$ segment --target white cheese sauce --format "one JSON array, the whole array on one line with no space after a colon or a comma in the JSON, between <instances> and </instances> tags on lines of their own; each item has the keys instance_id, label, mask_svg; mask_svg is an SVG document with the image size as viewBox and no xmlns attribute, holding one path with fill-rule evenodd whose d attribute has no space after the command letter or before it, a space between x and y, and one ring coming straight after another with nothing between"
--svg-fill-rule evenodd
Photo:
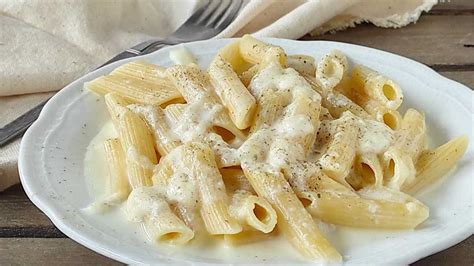
<instances>
[{"instance_id":1,"label":"white cheese sauce","mask_svg":"<svg viewBox=\"0 0 474 266\"><path fill-rule=\"evenodd\" d=\"M106 191L106 182L108 174L107 164L105 150L103 145L105 140L119 137L111 121L108 121L99 132L91 141L88 145L84 161L84 168L85 180L91 194L96 198L98 198L104 195Z\"/></svg>"},{"instance_id":2,"label":"white cheese sauce","mask_svg":"<svg viewBox=\"0 0 474 266\"><path fill-rule=\"evenodd\" d=\"M193 54L183 45L185 44L179 44L181 45L176 45L171 51L170 49L169 56L170 58L175 64L182 65L197 64L197 60Z\"/></svg>"},{"instance_id":3,"label":"white cheese sauce","mask_svg":"<svg viewBox=\"0 0 474 266\"><path fill-rule=\"evenodd\" d=\"M223 141L222 137L211 130L213 123L222 109L222 105L208 104L203 97L188 105L183 112L182 118L170 130L173 136L182 141L203 141L208 143L222 160L221 164L232 163L240 164L245 167L277 173L294 162L309 160L303 144L304 139L315 133L319 126L306 114L296 114L291 102L299 94L303 94L313 101L320 102L322 97L293 69L283 69L279 66L271 64L252 79L249 89L258 100L266 90L280 93L288 97L288 104L282 118L258 130L237 149L239 142L233 147ZM171 246L161 243L150 243L150 247L166 254L181 257L190 257L198 260L226 262L240 261L250 263L275 263L306 262L282 236L270 237L266 240L238 246L229 246L220 237L197 237L188 244L181 246ZM107 166L102 142L118 135L109 121L88 146L84 162L84 171L88 186L95 199L104 194ZM375 241L385 241L396 232L339 227L316 221L326 238L348 259L353 254L349 253L355 247L371 244ZM169 158L178 164L178 170L170 177L171 185L164 191L160 192L167 201L184 203L192 208L199 198L196 185L188 179L189 165L184 165L183 160L179 160L180 154L173 155L175 149ZM358 148L360 152L383 152L393 140L393 135L389 128L378 122L360 119L362 129L358 139ZM122 207L94 218L105 224L111 224L111 228L122 228L122 233L138 243L146 237L146 233L137 229L137 225L126 220ZM179 63L188 64L191 60L178 51L173 55ZM138 110L152 121L154 116L146 108ZM142 159L132 151L126 152L138 161ZM139 219L139 212L128 219ZM162 206L157 205L153 207L158 211ZM206 232L196 232L196 235L202 235Z\"/></svg>"},{"instance_id":4,"label":"white cheese sauce","mask_svg":"<svg viewBox=\"0 0 474 266\"><path fill-rule=\"evenodd\" d=\"M214 260L226 263L239 261L249 263L312 263L303 258L289 243L282 235L272 236L265 240L247 244L232 246L224 242L222 238L209 236L197 238L182 246L174 246L156 242L150 242L146 247L158 252L172 256L198 260L204 260L210 262ZM394 231L369 230L336 226L315 220L322 232L339 251L344 254L346 259L352 255L348 252L355 246L367 245L374 241L382 241L400 232ZM116 137L116 133L109 121L89 145L84 163L85 174L92 197L100 196L104 187L104 180L103 176L107 174L107 164L99 158L104 158L102 143L107 139ZM141 218L127 215L123 204L103 214L93 216L95 221L102 224L107 224L107 229L114 229L129 241L141 244L149 236L140 228L140 224L127 220L131 218ZM182 176L172 176L174 185L170 187L166 197L176 197L177 202L183 198L192 199L193 197L186 194L191 190L186 187L187 182L182 182Z\"/></svg>"},{"instance_id":5,"label":"white cheese sauce","mask_svg":"<svg viewBox=\"0 0 474 266\"><path fill-rule=\"evenodd\" d=\"M374 120L364 119L358 119L359 126L358 147L358 153L362 154L365 153L371 153L380 154L387 150L393 143L395 139L394 137L393 130L384 124L380 122Z\"/></svg>"}]
</instances>

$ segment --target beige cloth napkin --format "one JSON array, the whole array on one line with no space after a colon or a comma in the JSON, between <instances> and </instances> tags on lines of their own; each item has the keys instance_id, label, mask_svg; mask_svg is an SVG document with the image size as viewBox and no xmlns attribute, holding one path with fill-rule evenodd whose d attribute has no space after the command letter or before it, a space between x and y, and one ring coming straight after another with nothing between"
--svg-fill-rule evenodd
<instances>
[{"instance_id":1,"label":"beige cloth napkin","mask_svg":"<svg viewBox=\"0 0 474 266\"><path fill-rule=\"evenodd\" d=\"M39 92L57 91L73 80L90 71L116 54L142 41L158 37L165 37L179 27L200 3L195 0L62 0L0 0L0 97L0 118L1 127L48 96ZM296 39L308 33L316 35L329 31L346 29L362 22L369 22L381 27L401 27L416 21L422 12L430 10L437 0L250 0L246 0L234 22L217 37L239 36L245 33L254 33L256 37L267 36ZM18 182L17 162L19 141L17 141L0 150L0 191L9 186Z\"/></svg>"}]
</instances>

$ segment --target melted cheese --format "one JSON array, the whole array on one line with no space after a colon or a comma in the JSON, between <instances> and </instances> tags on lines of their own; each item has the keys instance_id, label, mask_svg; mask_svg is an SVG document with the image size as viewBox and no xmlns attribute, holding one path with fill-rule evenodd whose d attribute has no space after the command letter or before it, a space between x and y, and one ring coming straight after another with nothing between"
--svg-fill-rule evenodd
<instances>
[{"instance_id":1,"label":"melted cheese","mask_svg":"<svg viewBox=\"0 0 474 266\"><path fill-rule=\"evenodd\" d=\"M324 144L318 143L316 152L308 154L304 146L304 139L315 135L319 128L319 122L315 123L309 115L298 113L292 101L299 95L305 95L313 102L321 102L321 96L292 68L283 69L277 64L270 64L254 76L249 85L249 90L258 101L266 93L277 93L288 100L284 108L283 115L271 124L263 127L254 133L246 140L237 140L230 144L225 142L220 135L213 132L212 127L219 115L224 109L222 105L214 101L209 101L209 93L196 95L196 100L186 106L178 123L170 124L169 140L179 140L183 142L203 141L211 146L221 166L241 164L242 168L257 170L278 174L302 162L316 163L319 154L325 150ZM157 195L164 198L168 203L183 205L188 213L181 213L185 220L192 220L200 204L207 204L206 197L202 197L203 202L200 201L199 191L195 180L188 175L192 172L192 162L182 160L183 155L178 148L166 156L174 163L174 172L169 178L169 185L165 187L155 187L143 189L140 193L151 193L150 201L142 202L131 201L127 203L158 211L165 207L162 203L153 203L153 198ZM359 133L357 147L359 153L382 153L394 142L393 131L383 124L372 120L358 119ZM360 194L367 198L389 200L399 202L404 200L399 194L365 189ZM195 243L188 250L197 249L196 254L204 253L207 258L216 257L221 258L223 253L219 251L222 245L204 245ZM177 64L187 64L195 62L186 49L182 47L170 52L170 56ZM128 108L145 115L149 122L157 123L154 107L133 105ZM307 168L297 167L291 170L299 177L296 181L297 186L305 187L306 178L315 172L306 170ZM88 175L100 168L94 161L92 154L98 152L88 148L89 159L85 163ZM270 247L270 243L277 243L275 250L281 249L281 245L289 244L271 240L250 245L261 251L262 247ZM154 166L137 155L135 150L127 150L128 156L148 167ZM350 104L346 98L330 96L330 100L341 106ZM130 220L140 220L144 213L139 212L128 214ZM322 129L330 132L334 129L332 121L325 121ZM106 133L100 133L90 146L103 139ZM289 187L274 187L273 195L284 189L292 189ZM323 226L323 230L335 231L335 226ZM235 256L242 247L234 247L235 253L229 257ZM204 166L200 170L205 173L212 173ZM224 183L220 181L216 186L225 189ZM373 205L369 211L376 212L377 205ZM276 254L269 249L270 258ZM99 176L95 174L93 178L98 181ZM253 247L249 255L256 253ZM338 243L333 238L332 243Z\"/></svg>"},{"instance_id":2,"label":"melted cheese","mask_svg":"<svg viewBox=\"0 0 474 266\"><path fill-rule=\"evenodd\" d=\"M208 100L209 95L203 94L194 102L187 105L183 112L182 117L179 122L171 128L175 135L179 137L183 143L195 141L200 142L204 142L211 146L218 160L218 165L223 166L227 166L238 165L240 162L237 150L229 144L223 140L221 136L213 132L212 128L221 112L225 111L222 105L218 104L209 103Z\"/></svg>"},{"instance_id":3,"label":"melted cheese","mask_svg":"<svg viewBox=\"0 0 474 266\"><path fill-rule=\"evenodd\" d=\"M358 151L360 154L367 153L371 153L380 154L387 150L393 143L395 138L393 132L389 127L382 123L377 121L365 119L358 119L359 126L358 145Z\"/></svg>"},{"instance_id":4,"label":"melted cheese","mask_svg":"<svg viewBox=\"0 0 474 266\"><path fill-rule=\"evenodd\" d=\"M180 65L197 64L197 60L193 54L182 44L175 46L171 51L170 49L169 55L170 59L176 64Z\"/></svg>"},{"instance_id":5,"label":"melted cheese","mask_svg":"<svg viewBox=\"0 0 474 266\"><path fill-rule=\"evenodd\" d=\"M294 70L290 68L284 69L276 63L272 63L258 73L250 82L249 89L260 104L266 104L261 102L263 94L272 93L277 93L286 98L288 103L284 108L282 117L273 122L273 123L253 133L247 141L239 149L241 158L242 168L251 170L253 169L268 172L276 175L280 175L282 170L290 168L296 163L307 159L308 154L305 148L305 142L307 138L315 135L320 122L316 124L312 120L309 114L301 113L297 111L298 107L293 100L300 95L304 95L311 101L319 103L321 100L321 96L311 88L311 86ZM289 187L274 187L271 194L275 195L281 190L292 189Z\"/></svg>"}]
</instances>

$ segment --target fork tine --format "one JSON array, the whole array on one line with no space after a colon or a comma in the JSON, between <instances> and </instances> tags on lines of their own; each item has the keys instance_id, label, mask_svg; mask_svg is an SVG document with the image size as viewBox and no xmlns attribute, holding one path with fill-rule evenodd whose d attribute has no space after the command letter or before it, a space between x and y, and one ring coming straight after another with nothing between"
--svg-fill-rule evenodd
<instances>
[{"instance_id":1,"label":"fork tine","mask_svg":"<svg viewBox=\"0 0 474 266\"><path fill-rule=\"evenodd\" d=\"M203 14L208 10L210 3L208 3L212 0L206 0L205 3L201 4L203 5L193 13L192 16L187 19L184 24L188 24L189 23L193 24L196 23Z\"/></svg>"},{"instance_id":2,"label":"fork tine","mask_svg":"<svg viewBox=\"0 0 474 266\"><path fill-rule=\"evenodd\" d=\"M201 25L205 25L207 20L211 17L212 17L214 13L218 10L222 3L222 1L220 0L210 0L210 4L207 6L207 10L205 10L205 11L195 23L196 24Z\"/></svg>"},{"instance_id":3,"label":"fork tine","mask_svg":"<svg viewBox=\"0 0 474 266\"><path fill-rule=\"evenodd\" d=\"M215 10L214 14L210 17L209 18L205 25L207 27L213 27L215 26L215 22L217 22L224 16L227 11L229 6L232 4L231 0L221 0L221 5Z\"/></svg>"},{"instance_id":4,"label":"fork tine","mask_svg":"<svg viewBox=\"0 0 474 266\"><path fill-rule=\"evenodd\" d=\"M217 22L214 27L215 28L219 30L220 30L228 26L234 19L237 13L240 9L242 4L242 0L236 0L231 2L231 6L230 7Z\"/></svg>"}]
</instances>

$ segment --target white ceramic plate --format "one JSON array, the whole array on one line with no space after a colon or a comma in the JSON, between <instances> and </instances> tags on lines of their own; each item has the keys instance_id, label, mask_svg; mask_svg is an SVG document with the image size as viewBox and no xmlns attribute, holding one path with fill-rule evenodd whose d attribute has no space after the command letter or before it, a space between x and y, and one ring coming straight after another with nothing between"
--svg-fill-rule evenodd
<instances>
[{"instance_id":1,"label":"white ceramic plate","mask_svg":"<svg viewBox=\"0 0 474 266\"><path fill-rule=\"evenodd\" d=\"M21 144L19 166L22 184L28 196L53 222L66 235L92 250L125 263L142 263L151 264L188 262L188 264L257 262L253 257L234 260L219 257L212 259L183 252L174 252L159 248L143 240L130 225L109 223L108 216L89 216L79 211L93 200L84 180L83 163L87 145L98 132L108 117L104 102L94 95L83 90L83 83L104 74L134 58L117 62L90 73L70 84L51 99L45 107L39 118L26 133ZM456 169L443 183L416 197L430 207L430 218L414 231L386 233L368 230L345 233L346 241L338 241L336 247L343 255L347 264L372 263L410 263L460 242L474 232L473 205L473 157L474 151L472 143ZM462 134L469 135L470 142L474 141L473 118L473 102L474 94L469 88L441 76L426 66L406 58L378 50L347 44L322 41L297 41L277 39L266 39L271 43L282 46L289 54L306 54L320 58L334 48L345 53L352 63L362 63L390 77L400 84L405 94L405 101L402 108L413 107L425 112L432 145L438 145ZM201 66L206 67L218 49L228 43L228 40L212 40L190 43L186 45L197 57ZM140 58L153 63L168 66L172 63L168 57L169 47ZM337 230L328 238L333 239L338 237Z\"/></svg>"}]
</instances>

